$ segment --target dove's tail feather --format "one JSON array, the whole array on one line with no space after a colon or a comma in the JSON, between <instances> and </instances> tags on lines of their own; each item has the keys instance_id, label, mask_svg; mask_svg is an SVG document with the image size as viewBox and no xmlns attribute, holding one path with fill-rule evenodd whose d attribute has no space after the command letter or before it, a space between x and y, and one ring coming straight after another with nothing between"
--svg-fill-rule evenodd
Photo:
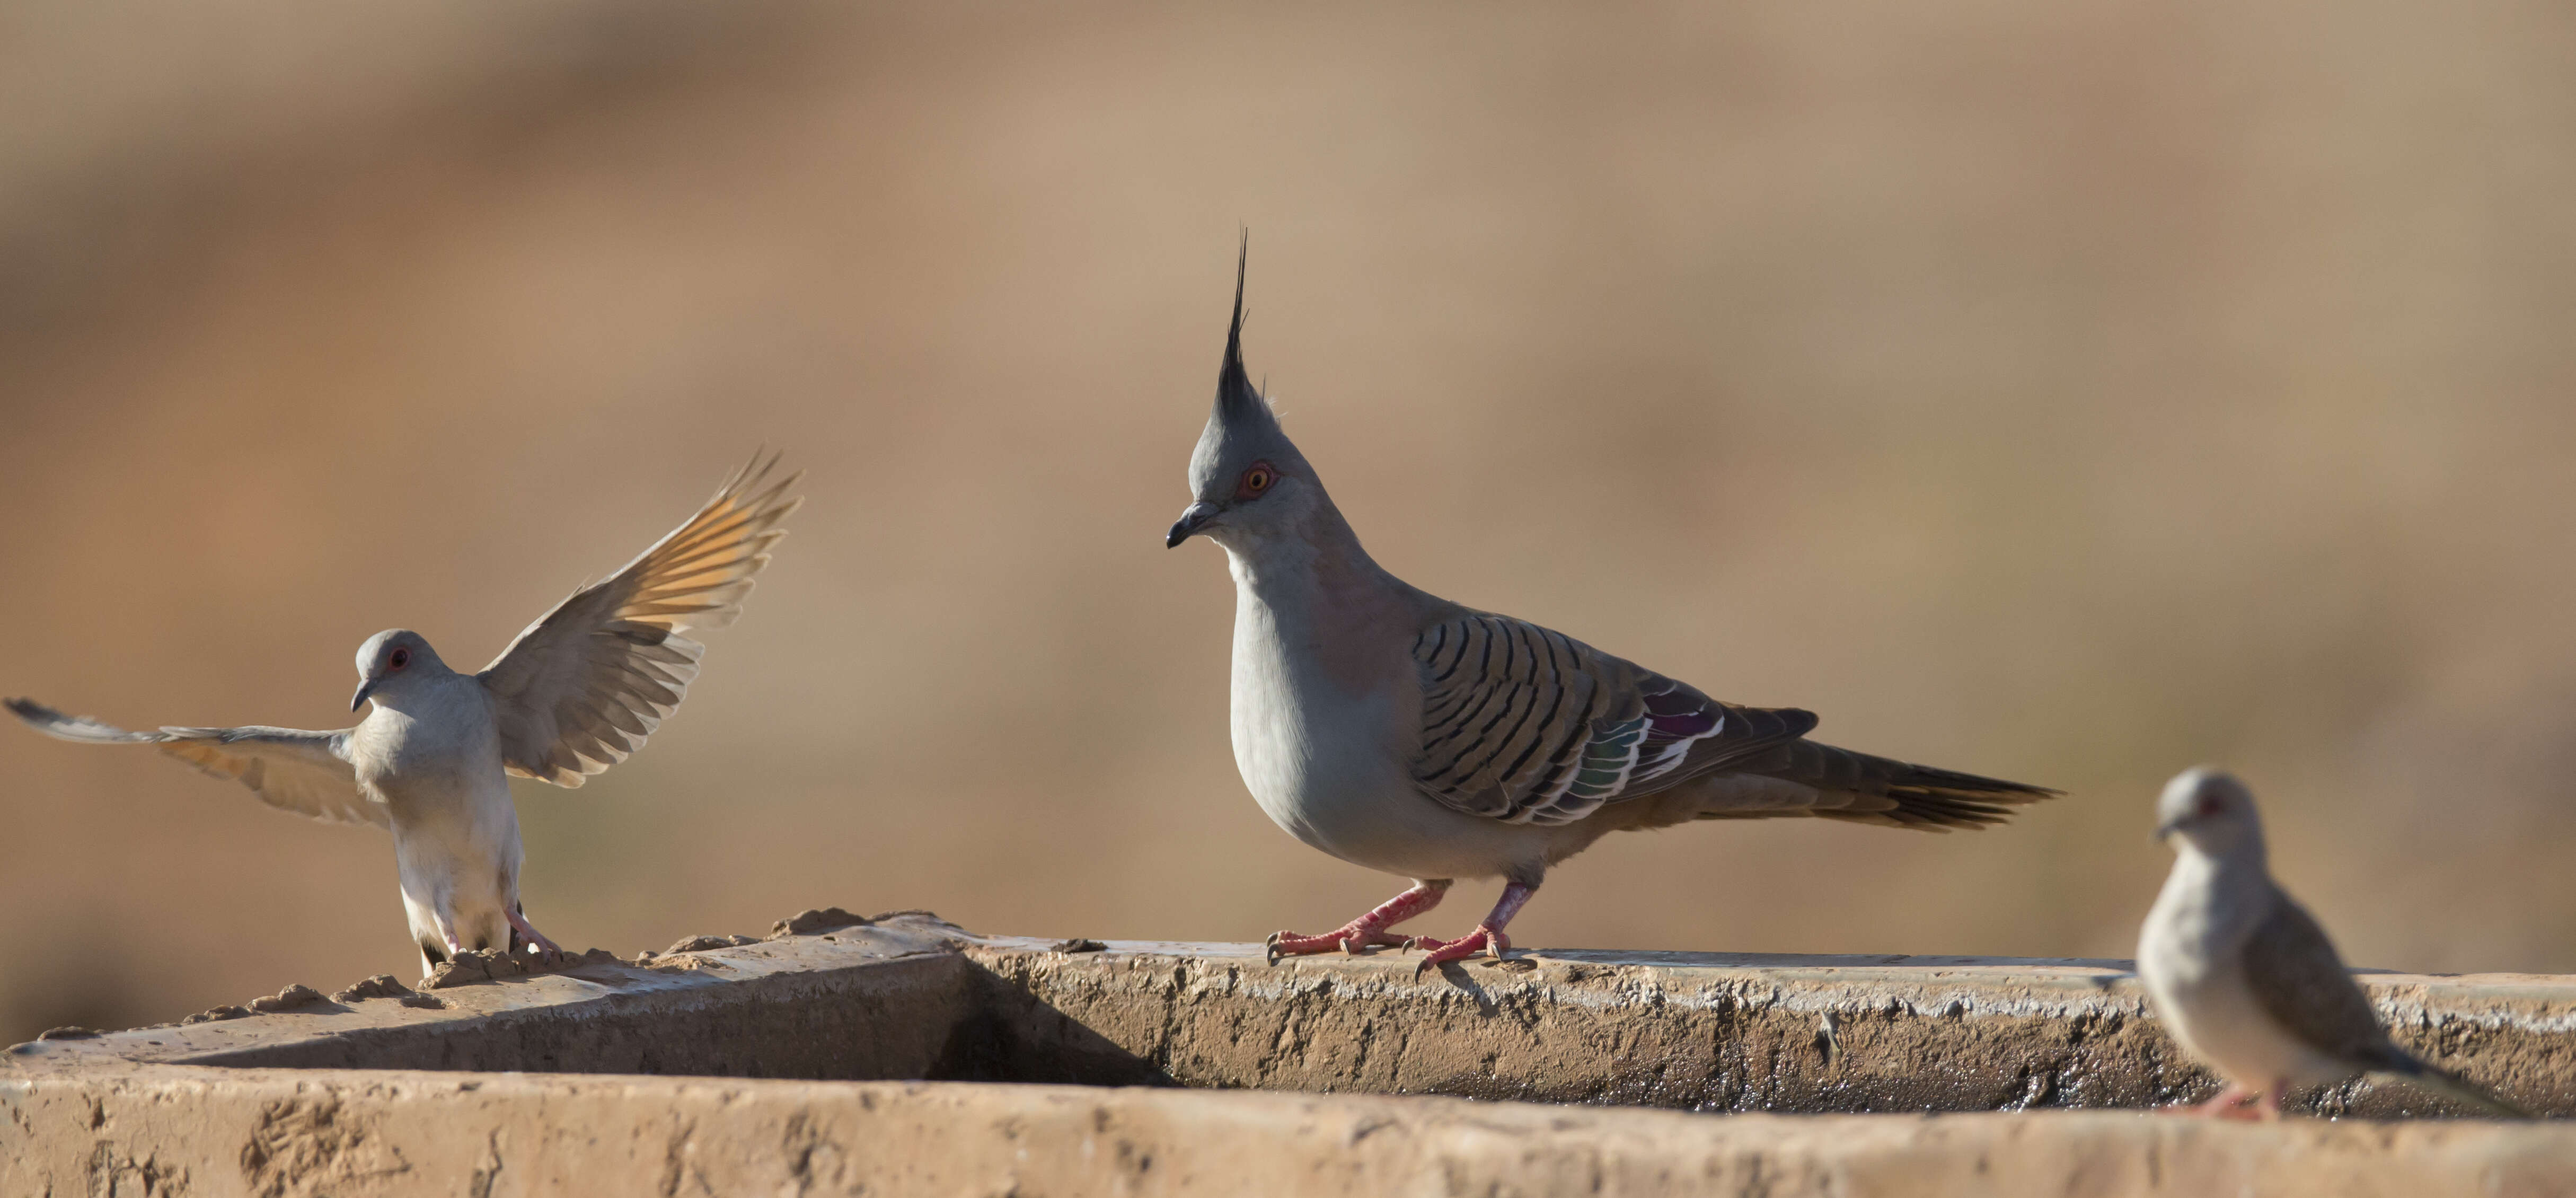
<instances>
[{"instance_id":1,"label":"dove's tail feather","mask_svg":"<svg viewBox=\"0 0 2576 1198\"><path fill-rule=\"evenodd\" d=\"M2532 1119L2531 1113L2491 1094L2455 1074L2409 1059L2410 1068L2373 1070L2369 1076L2402 1080L2492 1117L2515 1119Z\"/></svg>"}]
</instances>

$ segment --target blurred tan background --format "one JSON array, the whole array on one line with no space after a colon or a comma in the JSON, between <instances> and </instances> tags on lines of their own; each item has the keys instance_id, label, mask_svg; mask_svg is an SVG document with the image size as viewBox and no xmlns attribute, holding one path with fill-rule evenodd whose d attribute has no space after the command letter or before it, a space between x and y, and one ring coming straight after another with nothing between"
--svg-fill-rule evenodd
<instances>
[{"instance_id":1,"label":"blurred tan background","mask_svg":"<svg viewBox=\"0 0 2576 1198\"><path fill-rule=\"evenodd\" d=\"M121 723L344 725L359 640L407 624L470 668L572 587L639 551L763 441L810 470L810 500L741 624L717 633L689 703L640 756L576 793L521 782L530 914L564 943L634 951L824 905L931 908L974 929L1047 935L1245 939L1347 919L1397 884L1303 848L1264 820L1233 773L1225 723L1230 584L1212 545L1161 549L1218 364L1238 226L1251 229L1250 360L1375 554L1418 585L1548 623L1738 701L1816 708L1831 742L2070 789L2005 829L1946 838L1796 821L1617 837L1558 871L1515 930L1526 945L2124 955L2169 858L2146 834L2161 779L2204 759L2241 768L2269 805L2278 867L2364 964L2443 970L2576 970L2576 468L2576 19L2564 5L2114 4L1169 6L1073 16L1053 6L731 4L35 0L0 16L0 590L13 614L0 688ZM123 1027L277 989L413 971L384 835L303 823L151 752L81 748L0 726L0 1043L64 1022ZM1492 898L1485 884L1422 925L1454 934Z\"/></svg>"}]
</instances>

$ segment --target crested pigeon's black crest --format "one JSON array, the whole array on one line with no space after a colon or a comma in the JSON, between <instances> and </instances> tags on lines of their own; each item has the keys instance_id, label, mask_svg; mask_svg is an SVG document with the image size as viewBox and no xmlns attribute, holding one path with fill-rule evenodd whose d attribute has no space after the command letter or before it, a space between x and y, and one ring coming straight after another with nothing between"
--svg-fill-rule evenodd
<instances>
[{"instance_id":1,"label":"crested pigeon's black crest","mask_svg":"<svg viewBox=\"0 0 2576 1198\"><path fill-rule=\"evenodd\" d=\"M1313 472L1277 420L1271 404L1254 383L1242 361L1241 339L1245 316L1244 296L1249 237L1238 252L1237 284L1225 352L1211 415L1191 459L1190 478L1192 493L1201 501L1219 503L1231 501L1242 473L1255 464L1266 462L1284 474L1312 479Z\"/></svg>"},{"instance_id":2,"label":"crested pigeon's black crest","mask_svg":"<svg viewBox=\"0 0 2576 1198\"><path fill-rule=\"evenodd\" d=\"M1264 424L1271 422L1272 414L1268 404L1250 378L1242 360L1241 337L1245 317L1244 296L1248 251L1248 232L1239 246L1237 283L1224 359L1221 368L1215 407L1218 418L1228 423Z\"/></svg>"}]
</instances>

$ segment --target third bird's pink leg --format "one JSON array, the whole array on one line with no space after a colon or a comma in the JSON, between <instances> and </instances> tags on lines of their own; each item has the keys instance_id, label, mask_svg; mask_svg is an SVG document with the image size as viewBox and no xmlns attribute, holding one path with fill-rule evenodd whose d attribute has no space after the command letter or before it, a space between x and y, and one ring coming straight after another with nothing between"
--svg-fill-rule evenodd
<instances>
[{"instance_id":1,"label":"third bird's pink leg","mask_svg":"<svg viewBox=\"0 0 2576 1198\"><path fill-rule=\"evenodd\" d=\"M1429 952L1417 970L1417 975L1438 965L1467 958L1480 950L1489 950L1497 960L1511 947L1503 929L1535 892L1535 886L1512 882L1507 884L1496 904L1485 920L1467 935L1445 942L1423 937L1417 943Z\"/></svg>"},{"instance_id":2,"label":"third bird's pink leg","mask_svg":"<svg viewBox=\"0 0 2576 1198\"><path fill-rule=\"evenodd\" d=\"M1410 946L1413 939L1388 932L1388 927L1438 906L1451 882L1445 879L1414 882L1414 886L1335 931L1318 936L1308 936L1286 931L1274 932L1267 940L1267 957L1273 964L1280 956L1311 955L1336 951L1355 952L1358 948L1373 946Z\"/></svg>"},{"instance_id":3,"label":"third bird's pink leg","mask_svg":"<svg viewBox=\"0 0 2576 1198\"><path fill-rule=\"evenodd\" d=\"M540 950L541 959L550 962L560 961L564 956L560 947L537 931L515 904L505 911L509 924L530 944Z\"/></svg>"},{"instance_id":4,"label":"third bird's pink leg","mask_svg":"<svg viewBox=\"0 0 2576 1198\"><path fill-rule=\"evenodd\" d=\"M2267 1120L2277 1120L2281 1118L2281 1103L2285 1094L2288 1082L2287 1078L2276 1079L2262 1094L2256 1106L2256 1118Z\"/></svg>"},{"instance_id":5,"label":"third bird's pink leg","mask_svg":"<svg viewBox=\"0 0 2576 1198\"><path fill-rule=\"evenodd\" d=\"M2253 1092L2233 1082L2227 1082L2216 1096L2194 1106L2166 1108L2174 1112L2219 1119L2243 1118L2235 1109L2247 1099L2254 1096Z\"/></svg>"}]
</instances>

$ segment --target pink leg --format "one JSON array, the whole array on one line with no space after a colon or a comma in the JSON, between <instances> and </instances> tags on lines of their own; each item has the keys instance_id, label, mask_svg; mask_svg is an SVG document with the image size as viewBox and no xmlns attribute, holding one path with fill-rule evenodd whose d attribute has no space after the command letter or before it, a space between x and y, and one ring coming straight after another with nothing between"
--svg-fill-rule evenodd
<instances>
[{"instance_id":1,"label":"pink leg","mask_svg":"<svg viewBox=\"0 0 2576 1198\"><path fill-rule=\"evenodd\" d=\"M531 945L538 949L541 960L551 964L560 962L564 955L560 947L535 929L514 902L505 912L511 927Z\"/></svg>"},{"instance_id":2,"label":"pink leg","mask_svg":"<svg viewBox=\"0 0 2576 1198\"><path fill-rule=\"evenodd\" d=\"M1285 931L1275 932L1266 941L1266 959L1274 965L1281 956L1311 955L1338 951L1354 954L1359 948L1379 945L1411 947L1412 939L1387 932L1386 928L1437 906L1451 883L1448 879L1417 880L1411 888L1337 930L1317 937Z\"/></svg>"},{"instance_id":3,"label":"pink leg","mask_svg":"<svg viewBox=\"0 0 2576 1198\"><path fill-rule=\"evenodd\" d=\"M2256 1118L2275 1121L2282 1118L2281 1104L2287 1085L2287 1078L2278 1078L2262 1093L2256 1107Z\"/></svg>"},{"instance_id":4,"label":"pink leg","mask_svg":"<svg viewBox=\"0 0 2576 1198\"><path fill-rule=\"evenodd\" d=\"M1463 937L1445 942L1423 937L1418 943L1429 953L1417 969L1417 975L1439 965L1468 958L1480 949L1489 950L1498 961L1510 946L1503 929L1535 892L1536 886L1509 881L1491 912L1478 927Z\"/></svg>"},{"instance_id":5,"label":"pink leg","mask_svg":"<svg viewBox=\"0 0 2576 1198\"><path fill-rule=\"evenodd\" d=\"M2218 1094L2200 1104L2163 1108L2168 1113L2181 1114L2218 1119L2238 1119L2250 1117L2237 1109L2248 1099L2257 1097L2258 1093L2230 1080Z\"/></svg>"}]
</instances>

